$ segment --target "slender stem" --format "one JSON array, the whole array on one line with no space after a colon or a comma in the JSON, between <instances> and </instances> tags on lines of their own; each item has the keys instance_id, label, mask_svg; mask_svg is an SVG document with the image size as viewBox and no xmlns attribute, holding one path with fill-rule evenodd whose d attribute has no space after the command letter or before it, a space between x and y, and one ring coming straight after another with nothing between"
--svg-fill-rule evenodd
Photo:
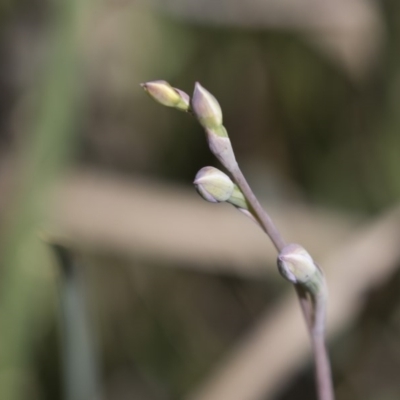
<instances>
[{"instance_id":1,"label":"slender stem","mask_svg":"<svg viewBox=\"0 0 400 400\"><path fill-rule=\"evenodd\" d=\"M262 207L253 192L243 174L238 165L237 165L235 169L230 171L233 175L234 179L248 201L255 214L255 216L258 220L261 226L268 236L276 248L279 253L286 245L286 242L276 227L272 220Z\"/></svg>"},{"instance_id":2,"label":"slender stem","mask_svg":"<svg viewBox=\"0 0 400 400\"><path fill-rule=\"evenodd\" d=\"M331 371L328 353L326 347L324 337L323 335L318 335L312 339L312 344L314 353L315 365L315 376L318 395L318 399L323 400L334 400L334 395L332 382L331 375Z\"/></svg>"},{"instance_id":3,"label":"slender stem","mask_svg":"<svg viewBox=\"0 0 400 400\"><path fill-rule=\"evenodd\" d=\"M321 400L334 400L334 395L330 362L325 340L326 313L328 296L327 295L327 289L325 279L322 271L317 265L317 273L311 281L302 289L308 291L308 295L311 300L312 310L313 311L312 322L310 326L310 335L313 351L315 363L315 375L318 397Z\"/></svg>"},{"instance_id":4,"label":"slender stem","mask_svg":"<svg viewBox=\"0 0 400 400\"><path fill-rule=\"evenodd\" d=\"M317 282L312 282L312 286L308 287L305 285L295 285L296 291L302 312L310 335L315 363L317 393L319 400L334 400L332 380L329 359L325 343L324 335L326 302L326 294L327 292L322 272L316 276ZM238 165L235 158L230 142L228 148L225 142L222 146L218 136L214 137L213 132L206 129L208 140L210 148L213 153L229 171L242 192L248 203L251 213L268 236L279 253L284 249L287 244L270 217L265 211L254 194Z\"/></svg>"},{"instance_id":5,"label":"slender stem","mask_svg":"<svg viewBox=\"0 0 400 400\"><path fill-rule=\"evenodd\" d=\"M326 347L325 336L326 302L327 304L326 288L323 288L320 292L312 297L314 308L314 322L311 334L311 339L315 361L315 376L317 385L318 397L321 400L334 400L334 395L331 370L328 352Z\"/></svg>"},{"instance_id":6,"label":"slender stem","mask_svg":"<svg viewBox=\"0 0 400 400\"><path fill-rule=\"evenodd\" d=\"M309 333L311 334L313 326L313 315L312 304L311 304L309 296L306 289L303 287L299 285L294 285L299 302Z\"/></svg>"},{"instance_id":7,"label":"slender stem","mask_svg":"<svg viewBox=\"0 0 400 400\"><path fill-rule=\"evenodd\" d=\"M329 358L325 342L324 334L326 310L326 290L324 277L321 275L322 288L316 294L304 287L299 285L295 285L297 295L310 335L311 343L313 350L317 392L319 400L334 400L334 396L331 371ZM279 253L287 244L270 217L264 210L254 194L238 165L235 168L230 170L234 179L244 195L260 225L269 237Z\"/></svg>"}]
</instances>

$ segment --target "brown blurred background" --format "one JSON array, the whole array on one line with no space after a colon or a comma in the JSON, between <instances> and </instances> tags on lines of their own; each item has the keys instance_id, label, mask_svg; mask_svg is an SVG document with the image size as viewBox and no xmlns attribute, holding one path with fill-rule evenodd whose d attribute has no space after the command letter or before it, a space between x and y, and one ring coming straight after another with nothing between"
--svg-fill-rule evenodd
<instances>
[{"instance_id":1,"label":"brown blurred background","mask_svg":"<svg viewBox=\"0 0 400 400\"><path fill-rule=\"evenodd\" d=\"M191 116L154 104L138 84L160 78L191 94L197 80L217 97L239 162L253 188L288 241L302 243L326 271L330 293L328 332L337 400L391 400L400 399L400 207L400 2L393 0L372 1L358 0L154 0L150 2L129 0L10 0L0 3L0 399L9 400L125 400L129 399L152 400L314 400L313 367L304 324L291 289L277 274L274 249L259 229L229 206L204 203L191 184L197 171L208 164L220 167L207 148L204 133Z\"/></svg>"}]
</instances>

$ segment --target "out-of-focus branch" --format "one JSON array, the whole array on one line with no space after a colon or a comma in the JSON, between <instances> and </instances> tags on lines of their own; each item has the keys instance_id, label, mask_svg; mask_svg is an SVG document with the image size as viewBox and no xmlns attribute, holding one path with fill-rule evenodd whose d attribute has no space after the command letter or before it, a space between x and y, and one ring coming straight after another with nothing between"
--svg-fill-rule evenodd
<instances>
[{"instance_id":1,"label":"out-of-focus branch","mask_svg":"<svg viewBox=\"0 0 400 400\"><path fill-rule=\"evenodd\" d=\"M264 234L254 226L252 222L227 206L221 205L216 207L203 203L191 190L137 180L126 180L113 176L102 176L93 172L81 171L68 179L60 188L52 214L55 229L59 230L79 247L91 248L96 251L114 253L142 259L162 260L163 263L185 267L194 267L202 270L258 277L269 274L266 264L275 265L271 270L275 272L276 255L273 246L266 244ZM279 223L286 237L291 240L299 240L313 252L317 258L326 253L331 244L335 246L343 242L355 225L354 221L334 213L311 211L305 207L293 205L283 205L276 207L269 205L272 214Z\"/></svg>"},{"instance_id":2,"label":"out-of-focus branch","mask_svg":"<svg viewBox=\"0 0 400 400\"><path fill-rule=\"evenodd\" d=\"M154 4L161 9L177 17L198 23L221 26L236 26L259 29L289 30L298 32L319 50L330 58L352 76L358 78L369 70L370 66L374 65L378 52L381 46L384 29L379 9L373 2L358 0L337 0L332 2L315 0L252 0L244 2L239 0L191 0L187 1L173 0L153 0Z\"/></svg>"}]
</instances>

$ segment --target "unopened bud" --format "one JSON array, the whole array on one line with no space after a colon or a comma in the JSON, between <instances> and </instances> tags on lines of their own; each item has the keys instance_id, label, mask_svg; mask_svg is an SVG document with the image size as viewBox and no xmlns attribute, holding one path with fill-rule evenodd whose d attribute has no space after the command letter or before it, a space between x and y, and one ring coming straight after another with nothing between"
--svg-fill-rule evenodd
<instances>
[{"instance_id":1,"label":"unopened bud","mask_svg":"<svg viewBox=\"0 0 400 400\"><path fill-rule=\"evenodd\" d=\"M297 244L289 244L283 248L278 257L278 268L282 276L294 284L306 284L306 285L315 280L317 275L319 276L320 272L309 253L301 246Z\"/></svg>"},{"instance_id":2,"label":"unopened bud","mask_svg":"<svg viewBox=\"0 0 400 400\"><path fill-rule=\"evenodd\" d=\"M201 196L206 200L213 203L220 202L225 202L229 203L256 223L259 223L252 213L247 201L239 187L235 184L232 181L225 173L213 167L204 167L196 175L194 182L196 189Z\"/></svg>"},{"instance_id":3,"label":"unopened bud","mask_svg":"<svg viewBox=\"0 0 400 400\"><path fill-rule=\"evenodd\" d=\"M197 82L195 85L195 87L191 103L192 109L198 120L202 126L206 129L211 129L219 132L219 128L222 126L223 120L222 111L220 106L218 102L215 97Z\"/></svg>"},{"instance_id":4,"label":"unopened bud","mask_svg":"<svg viewBox=\"0 0 400 400\"><path fill-rule=\"evenodd\" d=\"M213 167L204 167L197 173L194 182L196 189L201 196L206 200L210 202L222 202L227 201L230 197L234 189L234 185L231 179L226 174L219 170Z\"/></svg>"},{"instance_id":5,"label":"unopened bud","mask_svg":"<svg viewBox=\"0 0 400 400\"><path fill-rule=\"evenodd\" d=\"M143 88L154 100L163 105L168 107L172 107L184 111L188 111L189 107L190 99L188 95L184 92L171 86L168 82L161 80L153 81L140 84Z\"/></svg>"}]
</instances>

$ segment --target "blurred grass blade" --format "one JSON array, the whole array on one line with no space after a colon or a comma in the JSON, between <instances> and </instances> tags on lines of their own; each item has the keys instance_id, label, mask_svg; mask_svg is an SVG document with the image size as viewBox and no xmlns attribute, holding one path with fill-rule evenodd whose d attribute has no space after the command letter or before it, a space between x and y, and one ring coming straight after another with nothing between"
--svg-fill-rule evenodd
<instances>
[{"instance_id":1,"label":"blurred grass blade","mask_svg":"<svg viewBox=\"0 0 400 400\"><path fill-rule=\"evenodd\" d=\"M52 245L58 260L60 268L60 299L62 316L61 327L63 358L63 365L65 397L66 400L90 400L99 399L100 394L96 364L96 360L94 352L93 343L91 339L90 326L85 299L80 279L79 267L70 251L66 247L59 245Z\"/></svg>"},{"instance_id":2,"label":"blurred grass blade","mask_svg":"<svg viewBox=\"0 0 400 400\"><path fill-rule=\"evenodd\" d=\"M22 384L21 378L34 373L28 369L31 357L34 338L39 335L43 311L48 305L45 293L50 291L43 278L44 258L43 245L36 237L38 227L44 223L48 204L50 190L62 171L74 144L73 123L78 104L78 69L79 47L84 26L87 0L72 0L65 2L56 2L56 22L52 36L52 45L48 67L37 108L37 120L32 122L32 132L27 136L31 139L24 150L23 155L22 187L13 209L11 225L2 231L2 270L0 294L0 337L0 399L14 400L24 398L23 389L27 386Z\"/></svg>"}]
</instances>

